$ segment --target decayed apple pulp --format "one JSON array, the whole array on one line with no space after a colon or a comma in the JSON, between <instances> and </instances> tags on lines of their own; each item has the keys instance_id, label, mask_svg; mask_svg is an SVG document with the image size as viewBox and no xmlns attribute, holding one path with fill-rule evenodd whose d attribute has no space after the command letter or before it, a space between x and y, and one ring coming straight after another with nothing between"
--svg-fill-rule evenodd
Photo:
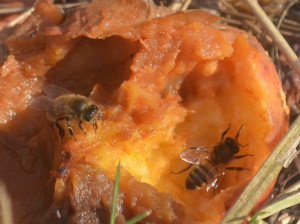
<instances>
[{"instance_id":1,"label":"decayed apple pulp","mask_svg":"<svg viewBox=\"0 0 300 224\"><path fill-rule=\"evenodd\" d=\"M7 185L12 198L15 223L55 223L59 220L64 223L107 223L109 219L113 184L117 163L121 161L121 179L117 223L121 223L147 210L152 210L152 214L143 221L154 223L190 223L202 221L217 223L266 158L288 128L288 108L274 66L262 48L252 36L240 30L218 23L218 18L202 11L189 11L173 13L168 9L136 0L129 1L117 0L104 1L97 0L77 8L66 10L65 14L48 0L39 0L35 5L35 11L16 31L7 41L10 54L1 69L0 86L0 109L1 137L0 141L1 179ZM220 142L222 133L230 124L231 128L227 136L234 136L243 124L239 139L240 143L248 146L241 148L240 154L253 154L253 156L232 161L229 166L239 166L251 169L248 171L228 171L217 194L204 190L190 191L185 188L185 181L189 172L173 174L189 165L178 157L188 146L211 147ZM42 94L42 86L53 83L74 92L91 98L101 107L105 120L104 124L98 123L98 133L94 132L92 125L85 123L86 135L77 127L78 121L71 121L77 141L67 133L61 145L56 126L47 119L46 112L32 110L28 105L31 99Z\"/></svg>"}]
</instances>

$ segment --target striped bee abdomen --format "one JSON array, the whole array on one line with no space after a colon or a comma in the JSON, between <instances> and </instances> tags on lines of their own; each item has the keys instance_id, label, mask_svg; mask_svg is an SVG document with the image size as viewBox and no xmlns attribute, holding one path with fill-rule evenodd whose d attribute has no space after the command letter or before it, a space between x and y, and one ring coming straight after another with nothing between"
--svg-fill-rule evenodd
<instances>
[{"instance_id":1,"label":"striped bee abdomen","mask_svg":"<svg viewBox=\"0 0 300 224\"><path fill-rule=\"evenodd\" d=\"M213 181L215 175L214 174L212 171L214 168L211 164L207 163L202 165L203 164L195 165L193 166L186 181L186 188L190 190L197 190L202 188Z\"/></svg>"}]
</instances>

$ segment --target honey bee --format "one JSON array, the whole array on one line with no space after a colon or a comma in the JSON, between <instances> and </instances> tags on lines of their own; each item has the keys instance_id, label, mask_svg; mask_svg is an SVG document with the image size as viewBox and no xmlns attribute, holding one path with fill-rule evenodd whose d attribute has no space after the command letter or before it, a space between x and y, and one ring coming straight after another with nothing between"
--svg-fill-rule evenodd
<instances>
[{"instance_id":1,"label":"honey bee","mask_svg":"<svg viewBox=\"0 0 300 224\"><path fill-rule=\"evenodd\" d=\"M184 161L191 164L188 167L174 174L178 174L192 168L186 180L186 185L185 185L188 190L198 190L204 188L206 185L206 189L208 192L211 188L215 190L219 187L219 183L221 179L225 176L227 170L237 170L235 171L250 170L242 167L234 167L228 166L230 162L234 159L239 159L248 156L254 156L250 154L239 155L235 155L240 152L240 147L244 147L248 145L243 145L238 142L238 137L243 125L239 129L235 137L236 138L229 137L225 137L229 130L231 125L229 126L222 134L221 140L218 144L214 146L212 152L210 153L206 150L207 148L194 147L190 147L181 153L180 158Z\"/></svg>"},{"instance_id":2,"label":"honey bee","mask_svg":"<svg viewBox=\"0 0 300 224\"><path fill-rule=\"evenodd\" d=\"M82 124L84 122L92 124L95 132L97 132L98 127L97 120L101 119L103 124L104 120L103 116L98 106L90 99L86 97L81 95L75 94L63 88L53 84L50 84L43 87L43 92L47 95L44 95L33 98L29 104L29 107L33 109L43 111L47 111L47 116L49 120L54 122L58 130L61 139L61 143L63 142L63 138L65 134L65 130L59 122L65 120L68 130L71 136L76 140L70 121L73 120L78 120L78 126L86 135L86 132Z\"/></svg>"}]
</instances>

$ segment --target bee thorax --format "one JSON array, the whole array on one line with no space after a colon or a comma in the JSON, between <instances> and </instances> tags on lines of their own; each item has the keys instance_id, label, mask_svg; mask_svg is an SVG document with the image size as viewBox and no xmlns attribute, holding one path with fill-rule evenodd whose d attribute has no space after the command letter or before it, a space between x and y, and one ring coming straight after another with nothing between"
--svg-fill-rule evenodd
<instances>
[{"instance_id":1,"label":"bee thorax","mask_svg":"<svg viewBox=\"0 0 300 224\"><path fill-rule=\"evenodd\" d=\"M220 144L215 147L215 151L214 152L211 156L212 161L216 164L225 164L229 163L232 159L234 155L230 149L229 147L228 147L224 144Z\"/></svg>"}]
</instances>

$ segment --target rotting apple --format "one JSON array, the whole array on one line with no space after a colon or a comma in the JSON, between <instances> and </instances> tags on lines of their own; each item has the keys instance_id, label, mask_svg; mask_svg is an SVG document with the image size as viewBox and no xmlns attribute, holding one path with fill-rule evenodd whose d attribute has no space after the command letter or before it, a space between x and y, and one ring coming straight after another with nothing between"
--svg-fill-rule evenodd
<instances>
[{"instance_id":1,"label":"rotting apple","mask_svg":"<svg viewBox=\"0 0 300 224\"><path fill-rule=\"evenodd\" d=\"M6 167L1 167L2 179L8 185L14 202L22 206L14 206L14 213L18 214L16 223L39 222L56 223L57 213L63 222L83 223L90 222L107 222L109 218L113 181L117 163L121 160L122 167L121 190L117 218L119 223L149 209L153 212L144 220L156 223L190 223L202 221L214 223L219 222L226 211L268 155L287 129L289 113L277 74L271 61L257 41L250 35L240 30L218 23L218 18L205 12L197 10L173 13L169 9L136 0L130 1L115 0L99 1L65 11L65 15L49 0L41 0L36 3L34 12L7 41L10 54L1 69L0 85L1 93L1 160L23 165L11 171L18 174L17 178L10 178L11 173L6 171ZM182 169L188 165L179 156L188 146L211 147L220 142L222 132L230 125L228 136L234 136L241 125L243 125L238 141L247 147L241 148L241 154L253 154L253 156L234 161L229 165L249 168L249 171L228 171L222 182L219 193L214 194L205 190L191 191L184 188L188 172L176 175L171 173ZM76 93L88 96L103 107L105 121L103 125L99 122L99 129L96 134L90 124L84 124L86 135L77 127L77 121L71 122L77 141L67 134L62 145L57 135L57 129L47 119L45 112L33 111L28 106L30 99L42 93L42 85L54 83ZM18 187L22 182L26 194L19 194ZM48 189L52 187L55 179L54 199ZM17 157L9 154L7 148L16 153ZM47 186L42 184L49 177ZM51 168L53 176L48 175Z\"/></svg>"}]
</instances>

